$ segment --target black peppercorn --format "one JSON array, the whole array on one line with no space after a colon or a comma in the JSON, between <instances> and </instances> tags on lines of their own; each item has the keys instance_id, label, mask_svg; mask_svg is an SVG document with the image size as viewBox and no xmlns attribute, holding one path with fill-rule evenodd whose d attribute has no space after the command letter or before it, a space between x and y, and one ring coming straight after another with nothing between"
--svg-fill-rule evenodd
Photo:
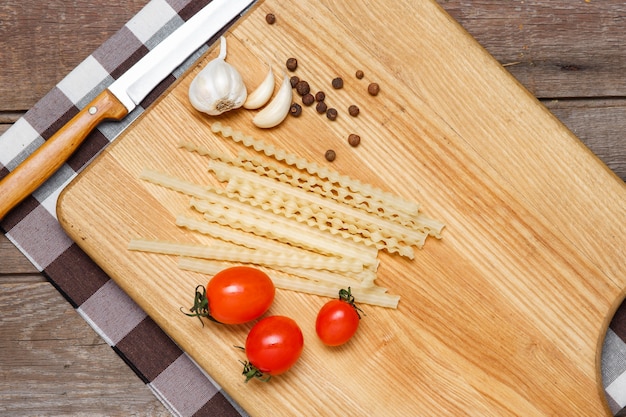
<instances>
[{"instance_id":1,"label":"black peppercorn","mask_svg":"<svg viewBox=\"0 0 626 417\"><path fill-rule=\"evenodd\" d=\"M330 162L334 161L336 158L336 154L334 150L330 149L325 152L325 159L329 161Z\"/></svg>"},{"instance_id":2,"label":"black peppercorn","mask_svg":"<svg viewBox=\"0 0 626 417\"><path fill-rule=\"evenodd\" d=\"M300 80L298 76L293 76L291 77L290 78L290 83L292 88L295 88L298 82L300 82Z\"/></svg>"},{"instance_id":3,"label":"black peppercorn","mask_svg":"<svg viewBox=\"0 0 626 417\"><path fill-rule=\"evenodd\" d=\"M362 79L364 76L364 72L361 70L357 70L355 75L357 79Z\"/></svg>"},{"instance_id":4,"label":"black peppercorn","mask_svg":"<svg viewBox=\"0 0 626 417\"><path fill-rule=\"evenodd\" d=\"M335 78L334 78L331 83L333 88L337 89L341 89L343 86L343 79L339 77Z\"/></svg>"},{"instance_id":5,"label":"black peppercorn","mask_svg":"<svg viewBox=\"0 0 626 417\"><path fill-rule=\"evenodd\" d=\"M330 108L326 111L326 115L328 119L332 121L336 120L338 113L336 109L334 108Z\"/></svg>"},{"instance_id":6,"label":"black peppercorn","mask_svg":"<svg viewBox=\"0 0 626 417\"><path fill-rule=\"evenodd\" d=\"M295 117L299 117L301 115L302 111L302 107L297 103L292 103L292 104L289 111L291 115Z\"/></svg>"},{"instance_id":7,"label":"black peppercorn","mask_svg":"<svg viewBox=\"0 0 626 417\"><path fill-rule=\"evenodd\" d=\"M276 22L276 18L274 14L272 13L268 13L265 18L267 23L271 25L275 23Z\"/></svg>"},{"instance_id":8,"label":"black peppercorn","mask_svg":"<svg viewBox=\"0 0 626 417\"><path fill-rule=\"evenodd\" d=\"M376 83L370 83L368 86L368 92L370 95L375 96L379 93L380 89L379 85Z\"/></svg>"},{"instance_id":9,"label":"black peppercorn","mask_svg":"<svg viewBox=\"0 0 626 417\"><path fill-rule=\"evenodd\" d=\"M297 92L300 96L304 96L310 92L310 87L308 83L308 82L300 80L296 85L296 87L295 87Z\"/></svg>"},{"instance_id":10,"label":"black peppercorn","mask_svg":"<svg viewBox=\"0 0 626 417\"><path fill-rule=\"evenodd\" d=\"M350 134L348 137L348 142L350 146L355 147L359 145L361 139L359 135L355 134Z\"/></svg>"},{"instance_id":11,"label":"black peppercorn","mask_svg":"<svg viewBox=\"0 0 626 417\"><path fill-rule=\"evenodd\" d=\"M324 101L325 99L325 93L322 91L318 91L315 95L315 100L319 102Z\"/></svg>"},{"instance_id":12,"label":"black peppercorn","mask_svg":"<svg viewBox=\"0 0 626 417\"><path fill-rule=\"evenodd\" d=\"M326 113L327 107L327 106L324 101L321 101L317 103L316 107L316 111L321 114L322 114Z\"/></svg>"},{"instance_id":13,"label":"black peppercorn","mask_svg":"<svg viewBox=\"0 0 626 417\"><path fill-rule=\"evenodd\" d=\"M350 105L348 109L349 114L354 117L358 116L358 115L360 111L359 107L355 105Z\"/></svg>"},{"instance_id":14,"label":"black peppercorn","mask_svg":"<svg viewBox=\"0 0 626 417\"><path fill-rule=\"evenodd\" d=\"M294 71L297 69L298 63L296 58L290 57L292 58L288 58L286 62L286 66L289 71Z\"/></svg>"},{"instance_id":15,"label":"black peppercorn","mask_svg":"<svg viewBox=\"0 0 626 417\"><path fill-rule=\"evenodd\" d=\"M312 105L315 101L315 99L314 97L310 92L302 97L302 103L307 106L308 106Z\"/></svg>"}]
</instances>

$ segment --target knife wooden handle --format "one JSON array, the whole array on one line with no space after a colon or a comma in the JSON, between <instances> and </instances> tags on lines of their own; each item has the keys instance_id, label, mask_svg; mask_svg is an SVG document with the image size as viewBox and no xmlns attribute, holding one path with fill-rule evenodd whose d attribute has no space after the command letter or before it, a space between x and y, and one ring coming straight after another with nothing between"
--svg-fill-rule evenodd
<instances>
[{"instance_id":1,"label":"knife wooden handle","mask_svg":"<svg viewBox=\"0 0 626 417\"><path fill-rule=\"evenodd\" d=\"M106 119L120 120L128 114L126 107L108 90L104 90L57 132L11 172L0 181L0 220L4 217L8 212L34 191L59 169L75 151L93 129L101 122Z\"/></svg>"}]
</instances>

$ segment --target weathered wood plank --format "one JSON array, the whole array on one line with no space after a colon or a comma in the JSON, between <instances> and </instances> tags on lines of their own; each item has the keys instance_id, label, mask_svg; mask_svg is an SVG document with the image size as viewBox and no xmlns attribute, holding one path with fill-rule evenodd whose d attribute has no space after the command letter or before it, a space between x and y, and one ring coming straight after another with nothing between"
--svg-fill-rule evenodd
<instances>
[{"instance_id":1,"label":"weathered wood plank","mask_svg":"<svg viewBox=\"0 0 626 417\"><path fill-rule=\"evenodd\" d=\"M614 172L626 182L626 137L624 133L626 129L626 98L622 99L567 100L547 100L542 103L554 114L579 138Z\"/></svg>"},{"instance_id":2,"label":"weathered wood plank","mask_svg":"<svg viewBox=\"0 0 626 417\"><path fill-rule=\"evenodd\" d=\"M475 0L471 1L455 0L438 0L439 4L491 53L501 63L517 63L508 67L512 74L536 96L544 98L600 97L626 96L626 51L623 47L626 43L626 2L615 0L560 1L548 0L509 1Z\"/></svg>"},{"instance_id":3,"label":"weathered wood plank","mask_svg":"<svg viewBox=\"0 0 626 417\"><path fill-rule=\"evenodd\" d=\"M149 0L130 0L122 2L107 2L104 8L102 3L91 0L74 0L59 2L43 7L41 2L34 0L5 0L0 3L0 61L2 65L0 72L0 111L26 110L34 104L79 63L84 59L106 39L112 35L146 4Z\"/></svg>"},{"instance_id":4,"label":"weathered wood plank","mask_svg":"<svg viewBox=\"0 0 626 417\"><path fill-rule=\"evenodd\" d=\"M101 338L95 333L50 284L43 282L0 283L0 415L130 415L167 416L171 415L151 392Z\"/></svg>"},{"instance_id":5,"label":"weathered wood plank","mask_svg":"<svg viewBox=\"0 0 626 417\"><path fill-rule=\"evenodd\" d=\"M0 260L0 280L6 280L5 274L9 274L13 275L18 274L38 274L37 270L30 262L9 240L4 234L0 234L0 253L2 254Z\"/></svg>"},{"instance_id":6,"label":"weathered wood plank","mask_svg":"<svg viewBox=\"0 0 626 417\"><path fill-rule=\"evenodd\" d=\"M540 0L519 2L439 0L440 5L463 25L501 63L519 63L508 68L536 96L550 98L606 96L626 96L626 50L620 47L626 43L626 5L623 1L611 0L582 2ZM28 109L105 39L116 31L148 1L134 0L121 4L109 3L106 8L91 0L74 0L43 9L35 0L7 0L0 7L0 53L4 68L0 73L0 111Z\"/></svg>"}]
</instances>

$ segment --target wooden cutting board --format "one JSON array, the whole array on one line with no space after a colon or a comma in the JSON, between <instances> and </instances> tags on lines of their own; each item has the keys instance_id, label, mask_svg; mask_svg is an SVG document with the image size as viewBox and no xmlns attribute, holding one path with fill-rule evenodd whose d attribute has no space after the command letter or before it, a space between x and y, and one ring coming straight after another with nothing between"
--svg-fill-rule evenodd
<instances>
[{"instance_id":1,"label":"wooden cutting board","mask_svg":"<svg viewBox=\"0 0 626 417\"><path fill-rule=\"evenodd\" d=\"M244 357L233 345L242 345L250 326L204 326L180 314L179 307L189 305L192 289L208 277L178 270L175 258L126 251L130 238L140 237L194 241L203 239L174 225L174 215L186 211L187 197L137 180L142 168L159 170L197 182L207 181L206 159L176 148L181 139L227 151L239 149L209 130L215 119L192 110L186 96L191 77L218 52L213 50L64 191L58 205L59 220L72 238L203 368L252 415L459 416L610 416L601 386L599 358L607 324L623 297L626 286L626 187L433 1L299 1L265 0L228 34L228 61L240 70L250 90L262 80L269 59L278 74L288 57L296 57L300 64L296 74L327 94L327 98L341 113L334 123L307 107L300 118L289 118L276 129L264 131L250 124L255 112L239 111L218 118L222 123L291 152L422 204L424 214L447 223L441 240L429 239L413 261L383 253L377 283L402 297L397 310L363 306L366 315L355 338L342 348L326 348L315 338L314 321L318 308L328 299L279 290L270 313L293 316L303 329L306 346L302 358L291 371L266 383L244 382L239 361ZM352 149L346 142L348 133L361 134L361 146ZM382 87L377 98L366 94L367 83L374 81ZM338 75L346 81L343 90L333 90L329 82ZM355 119L347 114L349 104L358 104L362 112ZM332 147L338 158L329 164L322 155ZM264 22L267 11L278 16L274 26ZM354 75L359 68L366 74L360 81Z\"/></svg>"}]
</instances>

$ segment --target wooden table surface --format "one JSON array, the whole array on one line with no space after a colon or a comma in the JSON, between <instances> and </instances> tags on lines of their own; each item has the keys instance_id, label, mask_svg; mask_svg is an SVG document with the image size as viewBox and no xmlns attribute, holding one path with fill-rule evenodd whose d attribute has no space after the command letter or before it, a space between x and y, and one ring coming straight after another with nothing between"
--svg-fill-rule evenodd
<instances>
[{"instance_id":1,"label":"wooden table surface","mask_svg":"<svg viewBox=\"0 0 626 417\"><path fill-rule=\"evenodd\" d=\"M439 0L440 5L457 20L526 87L535 95L610 168L626 181L626 53L626 3L614 0L547 0L537 1L483 0L479 1ZM3 234L0 238L0 411L7 411L12 415L170 415L145 385L12 244ZM79 63L134 15L148 0L111 1L105 6L94 0L72 0L64 2L43 3L32 0L4 0L0 6L0 135Z\"/></svg>"}]
</instances>

